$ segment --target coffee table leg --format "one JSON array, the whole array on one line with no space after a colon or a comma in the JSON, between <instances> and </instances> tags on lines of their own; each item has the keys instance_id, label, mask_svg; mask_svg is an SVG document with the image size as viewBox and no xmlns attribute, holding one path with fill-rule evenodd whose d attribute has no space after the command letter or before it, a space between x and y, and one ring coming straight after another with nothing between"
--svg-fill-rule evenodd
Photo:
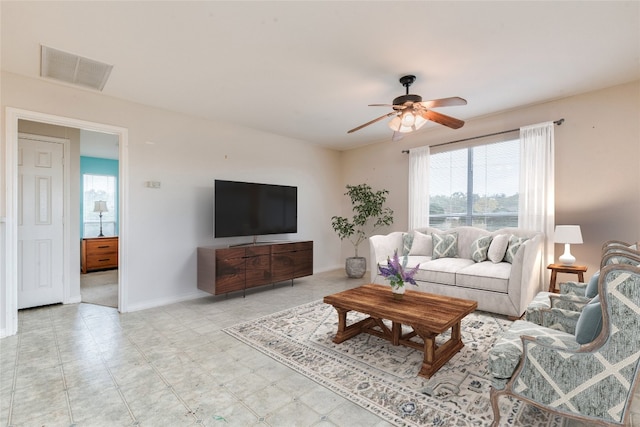
<instances>
[{"instance_id":1,"label":"coffee table leg","mask_svg":"<svg viewBox=\"0 0 640 427\"><path fill-rule=\"evenodd\" d=\"M391 341L394 346L395 346L399 345L401 336L402 328L402 324L397 322L392 322L392 337Z\"/></svg>"},{"instance_id":2,"label":"coffee table leg","mask_svg":"<svg viewBox=\"0 0 640 427\"><path fill-rule=\"evenodd\" d=\"M459 321L452 326L451 335L451 341L461 342L461 322Z\"/></svg>"},{"instance_id":3,"label":"coffee table leg","mask_svg":"<svg viewBox=\"0 0 640 427\"><path fill-rule=\"evenodd\" d=\"M433 375L455 354L461 349L464 345L461 339L460 326L460 322L458 322L451 327L451 338L440 346L436 346L436 338L438 334L425 330L413 327L415 331L424 340L424 357L422 366L418 375L429 378Z\"/></svg>"},{"instance_id":4,"label":"coffee table leg","mask_svg":"<svg viewBox=\"0 0 640 427\"><path fill-rule=\"evenodd\" d=\"M363 319L351 325L347 325L347 313L352 310L334 307L338 313L338 330L333 340L334 343L338 344L359 334L375 323L374 319L370 317Z\"/></svg>"}]
</instances>

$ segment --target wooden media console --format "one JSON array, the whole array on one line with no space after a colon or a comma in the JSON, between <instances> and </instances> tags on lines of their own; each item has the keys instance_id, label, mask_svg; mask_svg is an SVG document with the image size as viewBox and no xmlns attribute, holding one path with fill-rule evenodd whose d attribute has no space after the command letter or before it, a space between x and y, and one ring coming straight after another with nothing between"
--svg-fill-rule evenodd
<instances>
[{"instance_id":1,"label":"wooden media console","mask_svg":"<svg viewBox=\"0 0 640 427\"><path fill-rule=\"evenodd\" d=\"M258 243L244 246L226 247L197 247L197 283L198 289L217 295L232 292L275 283L311 275L313 274L313 241Z\"/></svg>"}]
</instances>

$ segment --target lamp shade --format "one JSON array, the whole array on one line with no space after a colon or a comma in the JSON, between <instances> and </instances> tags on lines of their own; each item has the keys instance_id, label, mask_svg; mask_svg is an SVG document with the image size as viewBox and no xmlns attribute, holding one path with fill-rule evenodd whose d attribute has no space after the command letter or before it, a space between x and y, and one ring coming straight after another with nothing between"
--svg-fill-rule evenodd
<instances>
[{"instance_id":1,"label":"lamp shade","mask_svg":"<svg viewBox=\"0 0 640 427\"><path fill-rule=\"evenodd\" d=\"M421 116L410 111L403 111L400 115L393 118L389 123L389 127L396 132L405 133L409 133L413 131L420 129L427 121Z\"/></svg>"},{"instance_id":2,"label":"lamp shade","mask_svg":"<svg viewBox=\"0 0 640 427\"><path fill-rule=\"evenodd\" d=\"M584 242L581 234L581 230L579 225L559 225L555 227L554 240L557 243L580 244Z\"/></svg>"},{"instance_id":3,"label":"lamp shade","mask_svg":"<svg viewBox=\"0 0 640 427\"><path fill-rule=\"evenodd\" d=\"M108 212L106 201L95 201L94 204L94 212L98 212L100 213L104 212Z\"/></svg>"}]
</instances>

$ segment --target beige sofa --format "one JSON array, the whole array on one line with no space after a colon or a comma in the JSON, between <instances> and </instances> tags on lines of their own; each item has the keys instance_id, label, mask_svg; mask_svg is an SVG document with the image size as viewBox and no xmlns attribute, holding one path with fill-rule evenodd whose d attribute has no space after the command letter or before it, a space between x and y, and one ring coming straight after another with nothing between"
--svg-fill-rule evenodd
<instances>
[{"instance_id":1,"label":"beige sofa","mask_svg":"<svg viewBox=\"0 0 640 427\"><path fill-rule=\"evenodd\" d=\"M396 249L399 255L407 256L407 267L412 267L419 263L419 270L415 277L419 290L427 292L477 301L479 310L517 317L523 314L529 303L542 288L541 273L541 254L543 239L542 233L513 228L506 228L491 232L475 227L457 227L446 231L430 228L417 229L410 233L394 232L387 235L378 235L370 237L371 282L384 284L389 282L378 273L377 264L385 265ZM483 260L484 251L489 259ZM434 238L437 245L434 253ZM408 285L408 289L413 289L413 285Z\"/></svg>"}]
</instances>

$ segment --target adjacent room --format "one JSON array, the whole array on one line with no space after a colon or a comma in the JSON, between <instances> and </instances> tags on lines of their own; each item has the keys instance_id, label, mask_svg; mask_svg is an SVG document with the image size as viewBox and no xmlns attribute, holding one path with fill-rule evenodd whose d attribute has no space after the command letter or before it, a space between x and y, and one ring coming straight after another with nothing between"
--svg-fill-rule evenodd
<instances>
[{"instance_id":1,"label":"adjacent room","mask_svg":"<svg viewBox=\"0 0 640 427\"><path fill-rule=\"evenodd\" d=\"M557 2L291 1L8 2L0 3L1 36L0 335L0 422L7 425L123 426L127 425L410 426L541 426L639 425L640 323L640 1Z\"/></svg>"}]
</instances>

